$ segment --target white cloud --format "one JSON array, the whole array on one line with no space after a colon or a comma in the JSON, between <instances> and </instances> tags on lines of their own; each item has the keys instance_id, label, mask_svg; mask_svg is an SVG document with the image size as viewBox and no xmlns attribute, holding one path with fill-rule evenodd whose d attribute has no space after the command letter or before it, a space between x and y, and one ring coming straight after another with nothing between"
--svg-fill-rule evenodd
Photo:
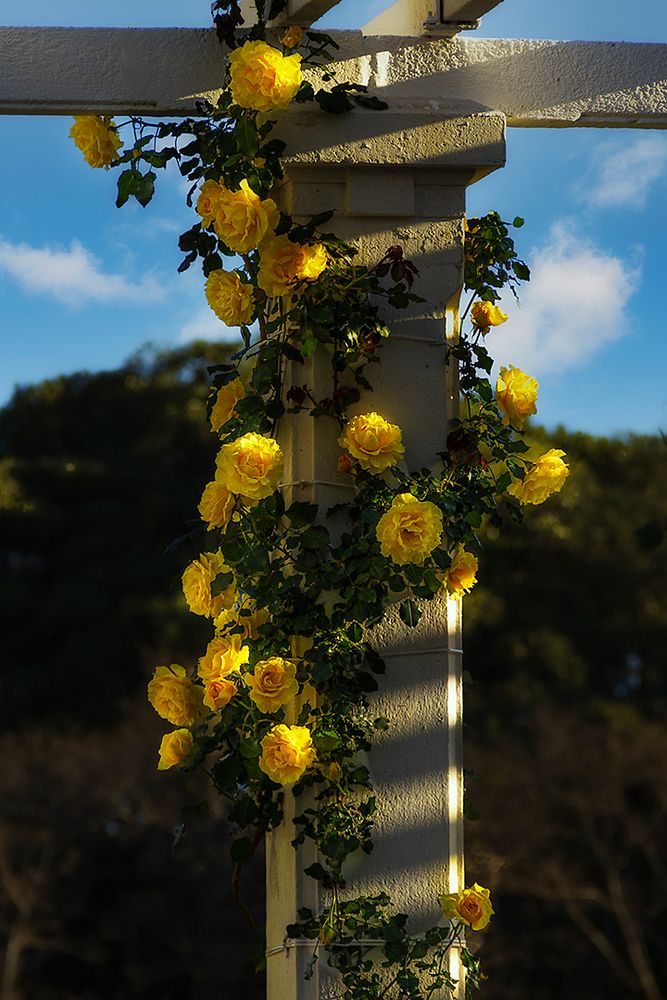
<instances>
[{"instance_id":1,"label":"white cloud","mask_svg":"<svg viewBox=\"0 0 667 1000\"><path fill-rule=\"evenodd\" d=\"M240 339L240 331L235 327L230 327L223 323L207 306L196 310L180 329L179 338L180 342L189 342L196 339L212 341L219 341L234 342Z\"/></svg>"},{"instance_id":2,"label":"white cloud","mask_svg":"<svg viewBox=\"0 0 667 1000\"><path fill-rule=\"evenodd\" d=\"M4 272L28 293L50 296L57 301L72 306L83 306L93 303L121 305L140 302L153 302L164 297L164 290L154 277L148 276L136 281L124 275L105 272L99 260L79 242L74 240L68 249L60 247L34 247L24 243L12 243L0 237L0 273Z\"/></svg>"},{"instance_id":3,"label":"white cloud","mask_svg":"<svg viewBox=\"0 0 667 1000\"><path fill-rule=\"evenodd\" d=\"M608 149L604 146L596 153L596 162L582 183L579 192L580 198L593 208L643 208L651 191L667 170L667 137L655 134L638 137L616 152L605 155Z\"/></svg>"},{"instance_id":4,"label":"white cloud","mask_svg":"<svg viewBox=\"0 0 667 1000\"><path fill-rule=\"evenodd\" d=\"M496 332L493 346L500 364L513 364L536 376L546 373L557 373L585 364L607 345L630 331L630 321L626 312L628 303L639 283L640 271L637 261L629 262L605 252L586 239L579 238L566 228L566 222L553 227L546 245L531 252L531 281L519 291L520 305L506 295L502 305L511 320Z\"/></svg>"}]
</instances>

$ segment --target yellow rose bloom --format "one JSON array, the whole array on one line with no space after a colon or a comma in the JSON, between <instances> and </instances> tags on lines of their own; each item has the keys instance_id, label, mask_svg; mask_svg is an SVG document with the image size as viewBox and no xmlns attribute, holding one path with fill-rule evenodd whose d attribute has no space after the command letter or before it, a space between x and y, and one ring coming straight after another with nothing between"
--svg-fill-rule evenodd
<instances>
[{"instance_id":1,"label":"yellow rose bloom","mask_svg":"<svg viewBox=\"0 0 667 1000\"><path fill-rule=\"evenodd\" d=\"M456 920L476 931L486 927L494 913L491 903L489 890L476 883L472 887L465 889L461 893L444 894L439 897L439 901L442 907L444 916L450 920Z\"/></svg>"},{"instance_id":2,"label":"yellow rose bloom","mask_svg":"<svg viewBox=\"0 0 667 1000\"><path fill-rule=\"evenodd\" d=\"M217 389L216 399L210 414L211 429L217 433L235 414L234 408L237 402L245 397L245 389L241 378L236 378Z\"/></svg>"},{"instance_id":3,"label":"yellow rose bloom","mask_svg":"<svg viewBox=\"0 0 667 1000\"><path fill-rule=\"evenodd\" d=\"M363 469L374 474L380 473L388 468L397 464L404 454L400 427L389 422L376 412L353 417L346 425L338 440L339 444L348 450L351 456L358 461Z\"/></svg>"},{"instance_id":4,"label":"yellow rose bloom","mask_svg":"<svg viewBox=\"0 0 667 1000\"><path fill-rule=\"evenodd\" d=\"M216 234L229 249L238 253L245 253L259 246L260 242L275 228L279 219L279 212L273 199L261 199L243 179L238 190L233 191L221 186L213 223Z\"/></svg>"},{"instance_id":5,"label":"yellow rose bloom","mask_svg":"<svg viewBox=\"0 0 667 1000\"><path fill-rule=\"evenodd\" d=\"M249 41L229 54L232 100L243 108L266 112L274 109L287 107L293 99L302 83L301 56L297 54L284 55L277 49L262 41Z\"/></svg>"},{"instance_id":6,"label":"yellow rose bloom","mask_svg":"<svg viewBox=\"0 0 667 1000\"><path fill-rule=\"evenodd\" d=\"M205 285L205 293L209 306L220 320L229 326L239 326L249 324L252 320L255 308L252 284L242 282L236 271L228 272L222 269L213 270L208 276Z\"/></svg>"},{"instance_id":7,"label":"yellow rose bloom","mask_svg":"<svg viewBox=\"0 0 667 1000\"><path fill-rule=\"evenodd\" d=\"M489 329L493 326L497 326L507 321L508 317L498 306L486 301L479 301L472 306L471 315L473 324L484 334L488 333Z\"/></svg>"},{"instance_id":8,"label":"yellow rose bloom","mask_svg":"<svg viewBox=\"0 0 667 1000\"><path fill-rule=\"evenodd\" d=\"M496 384L496 401L499 408L504 415L503 424L511 424L518 429L522 428L525 420L530 416L536 413L536 404L539 385L536 379L527 375L515 366L508 368L502 367Z\"/></svg>"},{"instance_id":9,"label":"yellow rose bloom","mask_svg":"<svg viewBox=\"0 0 667 1000\"><path fill-rule=\"evenodd\" d=\"M293 242L285 234L267 239L260 248L260 265L257 279L260 288L270 297L276 297L288 294L297 280L313 281L326 269L328 259L325 247L321 244L309 245L301 245Z\"/></svg>"},{"instance_id":10,"label":"yellow rose bloom","mask_svg":"<svg viewBox=\"0 0 667 1000\"><path fill-rule=\"evenodd\" d=\"M219 711L226 707L236 692L236 687L234 683L226 679L217 679L206 682L204 693L203 704L212 711Z\"/></svg>"},{"instance_id":11,"label":"yellow rose bloom","mask_svg":"<svg viewBox=\"0 0 667 1000\"><path fill-rule=\"evenodd\" d=\"M536 460L523 479L515 482L509 487L507 492L516 498L523 504L540 504L553 494L560 491L569 473L569 468L562 459L566 452L556 449L550 449Z\"/></svg>"},{"instance_id":12,"label":"yellow rose bloom","mask_svg":"<svg viewBox=\"0 0 667 1000\"><path fill-rule=\"evenodd\" d=\"M262 712L273 712L290 702L298 692L298 683L295 676L296 670L295 664L278 656L259 661L255 666L253 673L245 674L244 679L250 690L250 698Z\"/></svg>"},{"instance_id":13,"label":"yellow rose bloom","mask_svg":"<svg viewBox=\"0 0 667 1000\"><path fill-rule=\"evenodd\" d=\"M269 613L265 608L258 609L254 601L247 595L243 595L233 609L223 610L214 622L215 628L219 630L234 626L239 627L243 630L239 637L244 640L257 638L258 631L269 619Z\"/></svg>"},{"instance_id":14,"label":"yellow rose bloom","mask_svg":"<svg viewBox=\"0 0 667 1000\"><path fill-rule=\"evenodd\" d=\"M220 551L213 553L204 553L187 566L182 576L183 592L187 603L191 611L196 614L215 618L223 608L232 606L236 597L236 585L234 579L223 591L216 595L212 595L211 587L218 575L230 573L230 569L225 563Z\"/></svg>"},{"instance_id":15,"label":"yellow rose bloom","mask_svg":"<svg viewBox=\"0 0 667 1000\"><path fill-rule=\"evenodd\" d=\"M395 497L390 508L380 519L376 528L376 536L381 546L382 554L398 564L415 563L420 565L440 542L443 528L442 512L432 502L419 500L409 493L404 493Z\"/></svg>"},{"instance_id":16,"label":"yellow rose bloom","mask_svg":"<svg viewBox=\"0 0 667 1000\"><path fill-rule=\"evenodd\" d=\"M281 43L287 48L293 49L299 46L302 40L303 33L301 28L296 25L291 25L284 33L281 39Z\"/></svg>"},{"instance_id":17,"label":"yellow rose bloom","mask_svg":"<svg viewBox=\"0 0 667 1000\"><path fill-rule=\"evenodd\" d=\"M159 715L175 726L193 726L201 712L201 688L193 683L187 678L185 668L174 663L171 667L161 666L156 667L152 680L148 683L148 700Z\"/></svg>"},{"instance_id":18,"label":"yellow rose bloom","mask_svg":"<svg viewBox=\"0 0 667 1000\"><path fill-rule=\"evenodd\" d=\"M262 753L259 759L259 767L272 780L279 784L292 784L300 779L304 773L315 761L315 750L313 746L310 730L303 726L289 726L280 724L273 727L261 742Z\"/></svg>"},{"instance_id":19,"label":"yellow rose bloom","mask_svg":"<svg viewBox=\"0 0 667 1000\"><path fill-rule=\"evenodd\" d=\"M196 212L202 217L202 224L205 228L211 225L217 213L218 207L222 193L222 188L219 183L211 179L204 181L196 205Z\"/></svg>"},{"instance_id":20,"label":"yellow rose bloom","mask_svg":"<svg viewBox=\"0 0 667 1000\"><path fill-rule=\"evenodd\" d=\"M283 452L275 440L250 431L236 440L222 446L217 458L216 480L221 483L232 493L240 495L251 502L261 500L275 491L281 478L283 466Z\"/></svg>"},{"instance_id":21,"label":"yellow rose bloom","mask_svg":"<svg viewBox=\"0 0 667 1000\"><path fill-rule=\"evenodd\" d=\"M208 531L217 528L225 529L231 517L235 504L234 496L223 486L216 482L210 482L205 488L198 507L201 517L208 525Z\"/></svg>"},{"instance_id":22,"label":"yellow rose bloom","mask_svg":"<svg viewBox=\"0 0 667 1000\"><path fill-rule=\"evenodd\" d=\"M105 116L92 115L94 116L74 116L74 124L71 128L69 134L75 144L82 152L86 161L91 167L108 169L109 165L118 159L118 151L123 144L112 118Z\"/></svg>"},{"instance_id":23,"label":"yellow rose bloom","mask_svg":"<svg viewBox=\"0 0 667 1000\"><path fill-rule=\"evenodd\" d=\"M450 597L458 599L470 591L477 581L476 575L478 568L478 561L475 555L466 551L462 545L458 545L453 553L451 565L440 577Z\"/></svg>"},{"instance_id":24,"label":"yellow rose bloom","mask_svg":"<svg viewBox=\"0 0 667 1000\"><path fill-rule=\"evenodd\" d=\"M164 770L183 763L192 753L194 742L192 734L186 729L179 729L165 735L162 739L159 751L159 757L158 770Z\"/></svg>"},{"instance_id":25,"label":"yellow rose bloom","mask_svg":"<svg viewBox=\"0 0 667 1000\"><path fill-rule=\"evenodd\" d=\"M215 636L209 643L205 653L198 661L198 675L206 682L226 678L231 674L239 671L241 666L247 663L249 658L249 648L242 645L243 637L238 634L224 637Z\"/></svg>"}]
</instances>

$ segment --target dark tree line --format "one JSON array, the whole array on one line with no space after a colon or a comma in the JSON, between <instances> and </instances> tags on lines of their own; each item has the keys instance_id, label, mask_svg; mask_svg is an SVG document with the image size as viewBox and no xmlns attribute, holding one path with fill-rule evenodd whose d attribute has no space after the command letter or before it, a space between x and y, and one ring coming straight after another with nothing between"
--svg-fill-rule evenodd
<instances>
[{"instance_id":1,"label":"dark tree line","mask_svg":"<svg viewBox=\"0 0 667 1000\"><path fill-rule=\"evenodd\" d=\"M221 360L225 349L200 344L168 353L145 352L114 372L76 374L18 390L0 415L0 760L0 906L1 996L14 1000L207 1000L229 995L261 998L264 985L245 956L252 941L229 890L224 812L198 775L157 774L154 768L162 726L145 702L145 682L156 662L189 661L209 636L207 626L183 611L179 575L189 553L169 543L188 532L217 444L205 421L206 363ZM667 914L667 785L665 544L661 537L667 491L666 448L659 438L608 440L557 431L548 442L567 451L573 472L565 491L542 507L527 510L525 524L481 539L480 583L466 603L468 869L470 877L492 887L498 916L478 940L490 980L482 995L499 1000L666 998L667 960L661 937ZM245 895L261 920L262 872L246 877Z\"/></svg>"}]
</instances>

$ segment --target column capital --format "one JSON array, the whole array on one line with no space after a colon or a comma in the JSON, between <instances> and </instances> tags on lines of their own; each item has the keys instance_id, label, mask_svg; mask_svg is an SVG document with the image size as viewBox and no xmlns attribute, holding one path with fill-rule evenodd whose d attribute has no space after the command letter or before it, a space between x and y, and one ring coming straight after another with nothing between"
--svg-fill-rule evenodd
<instances>
[{"instance_id":1,"label":"column capital","mask_svg":"<svg viewBox=\"0 0 667 1000\"><path fill-rule=\"evenodd\" d=\"M316 107L293 108L283 116L276 130L276 135L288 142L289 152L288 163L297 166L343 166L410 167L423 170L436 168L468 172L466 183L471 183L505 164L505 117L495 112L473 112L467 107L441 109L424 107L421 102L412 106L397 101L384 111L358 109L344 117L324 114Z\"/></svg>"}]
</instances>

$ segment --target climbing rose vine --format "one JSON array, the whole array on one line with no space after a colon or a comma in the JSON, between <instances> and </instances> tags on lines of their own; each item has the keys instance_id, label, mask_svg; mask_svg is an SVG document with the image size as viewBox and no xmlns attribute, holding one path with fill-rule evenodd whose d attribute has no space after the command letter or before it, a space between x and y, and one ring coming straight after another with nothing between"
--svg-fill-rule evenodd
<instances>
[{"instance_id":1,"label":"climbing rose vine","mask_svg":"<svg viewBox=\"0 0 667 1000\"><path fill-rule=\"evenodd\" d=\"M174 728L161 739L158 768L205 766L217 789L228 801L237 876L266 833L281 824L286 794L298 801L294 846L313 839L319 860L305 871L322 885L322 910L301 909L286 934L313 941L314 962L320 947L339 974L347 1000L420 999L451 994L457 987L448 970L448 951L459 947L468 988L479 983L478 961L460 940L463 929L483 930L493 913L488 889L478 885L440 896L443 920L419 936L410 935L406 915L396 912L389 895L355 896L345 891L345 862L352 854L371 851L375 802L369 771L360 760L389 722L376 714L370 697L385 666L366 637L395 603L406 626L417 625L424 601L462 598L477 582L476 532L484 522L500 527L504 515L521 520L522 505L540 503L562 488L569 471L558 449L532 458L523 437L524 421L536 411L538 382L515 367L502 368L493 387L486 338L509 318L497 304L502 290L530 277L504 224L496 213L466 222L464 287L471 293L457 340L448 346L447 364L458 365L462 406L429 470L408 471L403 430L368 403L370 365L380 360L382 343L390 334L379 308L399 310L418 300L418 270L396 245L368 267L355 262L356 249L325 229L332 211L295 220L276 201L286 146L271 134L282 112L294 103L316 101L325 112L340 114L359 106L380 111L386 106L357 83L333 84L327 68L337 44L326 34L292 28L268 41L263 3L258 2L258 24L244 32L237 0L219 0L212 5L218 36L227 49L227 73L217 103L200 102L197 115L176 123L79 115L69 133L92 167L120 167L117 205L133 197L144 207L152 199L157 170L173 162L190 184L187 199L196 221L178 242L185 256L178 270L201 264L208 305L226 326L238 326L244 345L228 363L213 366L208 416L221 447L198 506L202 526L190 535L192 554L181 581L189 611L211 621L211 639L190 665L159 665L147 689L151 705ZM335 423L341 454L328 473L353 487L349 499L329 511L291 497L279 435L301 413ZM309 360L316 354L330 369L330 394L320 398L309 388ZM276 18L285 2L274 0L269 15Z\"/></svg>"}]
</instances>

